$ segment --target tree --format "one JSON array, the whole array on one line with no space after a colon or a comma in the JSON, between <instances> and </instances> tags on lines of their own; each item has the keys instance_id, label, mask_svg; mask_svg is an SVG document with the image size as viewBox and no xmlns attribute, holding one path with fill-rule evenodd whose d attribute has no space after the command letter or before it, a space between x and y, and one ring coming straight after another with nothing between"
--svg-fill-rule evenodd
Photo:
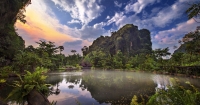
<instances>
[{"instance_id":1,"label":"tree","mask_svg":"<svg viewBox=\"0 0 200 105\"><path fill-rule=\"evenodd\" d=\"M61 53L64 49L64 47L63 46L59 46L58 48L60 53L61 55Z\"/></svg>"},{"instance_id":2,"label":"tree","mask_svg":"<svg viewBox=\"0 0 200 105\"><path fill-rule=\"evenodd\" d=\"M197 2L193 4L186 10L186 12L188 15L188 19L189 19L193 18L197 23L198 21L194 18L199 18L200 14L200 2Z\"/></svg>"},{"instance_id":3,"label":"tree","mask_svg":"<svg viewBox=\"0 0 200 105\"><path fill-rule=\"evenodd\" d=\"M39 44L39 47L37 49L41 51L47 52L50 57L54 55L54 54L58 52L58 47L55 47L57 46L53 43L55 42L48 41L48 42L40 40L40 41L35 43Z\"/></svg>"},{"instance_id":4,"label":"tree","mask_svg":"<svg viewBox=\"0 0 200 105\"><path fill-rule=\"evenodd\" d=\"M30 45L24 49L26 50L24 51L31 52L35 52L37 50L31 45Z\"/></svg>"},{"instance_id":5,"label":"tree","mask_svg":"<svg viewBox=\"0 0 200 105\"><path fill-rule=\"evenodd\" d=\"M174 54L173 54L171 59L173 60L175 64L181 66L182 64L183 54L185 53L179 52Z\"/></svg>"},{"instance_id":6,"label":"tree","mask_svg":"<svg viewBox=\"0 0 200 105\"><path fill-rule=\"evenodd\" d=\"M191 59L194 54L196 54L194 55L200 54L200 30L198 26L197 28L194 32L190 32L183 37L182 39L184 43L183 45L185 46L185 51L190 54L190 58L189 56L190 60L191 63Z\"/></svg>"},{"instance_id":7,"label":"tree","mask_svg":"<svg viewBox=\"0 0 200 105\"><path fill-rule=\"evenodd\" d=\"M21 73L23 73L25 69L28 69L32 72L34 72L36 67L42 65L42 59L40 58L39 57L36 53L33 52L19 51L19 53L15 55L15 59L14 57L15 62L14 65L15 65L15 69L19 68Z\"/></svg>"},{"instance_id":8,"label":"tree","mask_svg":"<svg viewBox=\"0 0 200 105\"><path fill-rule=\"evenodd\" d=\"M71 51L74 55L76 52L76 50L71 50Z\"/></svg>"},{"instance_id":9,"label":"tree","mask_svg":"<svg viewBox=\"0 0 200 105\"><path fill-rule=\"evenodd\" d=\"M7 65L11 65L14 57L17 53L19 50L23 50L25 47L25 43L24 41L16 32L14 25L17 19L21 20L24 22L25 22L25 18L24 20L25 15L23 15L23 11L20 10L23 9L29 4L30 4L30 0L1 0L0 3L0 23L0 57L4 57L5 59L5 61L2 65L0 62L0 65L7 66Z\"/></svg>"},{"instance_id":10,"label":"tree","mask_svg":"<svg viewBox=\"0 0 200 105\"><path fill-rule=\"evenodd\" d=\"M126 60L125 62L125 57L120 50L119 50L116 55L113 56L113 58L114 68L119 69L125 68Z\"/></svg>"},{"instance_id":11,"label":"tree","mask_svg":"<svg viewBox=\"0 0 200 105\"><path fill-rule=\"evenodd\" d=\"M163 64L163 57L165 57L171 55L170 51L169 53L169 48L168 47L166 48L160 49L162 48L156 49L154 51L155 56L160 62L162 66Z\"/></svg>"},{"instance_id":12,"label":"tree","mask_svg":"<svg viewBox=\"0 0 200 105\"><path fill-rule=\"evenodd\" d=\"M85 56L89 53L88 52L89 48L86 46L85 46L81 49L84 57Z\"/></svg>"}]
</instances>

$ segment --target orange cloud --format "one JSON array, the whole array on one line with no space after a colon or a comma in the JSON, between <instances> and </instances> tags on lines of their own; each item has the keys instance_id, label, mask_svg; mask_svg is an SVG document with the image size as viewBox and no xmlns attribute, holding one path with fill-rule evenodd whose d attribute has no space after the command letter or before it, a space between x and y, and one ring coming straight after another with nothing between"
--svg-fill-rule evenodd
<instances>
[{"instance_id":1,"label":"orange cloud","mask_svg":"<svg viewBox=\"0 0 200 105\"><path fill-rule=\"evenodd\" d=\"M59 23L57 20L51 17L50 18L48 14L37 13L39 12L34 9L35 8L27 8L27 12L25 13L27 22L26 24L20 23L22 22L17 21L16 24L15 24L19 31L18 30L19 35L23 37L26 42L26 40L25 36L26 36L28 35L34 42L40 40L40 39L44 39L48 41L52 41L56 43L57 44L62 45L65 41L69 42L74 41L79 39L77 38L73 38L73 37L66 34L60 32L55 28L56 26L61 27ZM26 33L23 33L20 31L24 31Z\"/></svg>"},{"instance_id":2,"label":"orange cloud","mask_svg":"<svg viewBox=\"0 0 200 105\"><path fill-rule=\"evenodd\" d=\"M86 40L82 40L82 42L81 46L86 46L88 47L93 43Z\"/></svg>"}]
</instances>

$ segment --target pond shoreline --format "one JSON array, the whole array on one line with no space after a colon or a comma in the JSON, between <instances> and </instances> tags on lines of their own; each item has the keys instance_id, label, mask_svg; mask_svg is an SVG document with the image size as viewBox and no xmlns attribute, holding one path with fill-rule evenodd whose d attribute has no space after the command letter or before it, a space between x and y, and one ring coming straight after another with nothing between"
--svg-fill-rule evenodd
<instances>
[{"instance_id":1,"label":"pond shoreline","mask_svg":"<svg viewBox=\"0 0 200 105\"><path fill-rule=\"evenodd\" d=\"M171 73L163 71L164 72L157 70L153 70L155 71L150 70L152 71L142 70L133 70L119 69L104 69L102 70L109 71L121 71L134 72L140 72L151 73L156 74L169 75L174 76L183 77L196 78L194 79L199 78L200 78L200 76L192 75L183 74L179 73ZM94 69L90 69L93 70L99 70L102 68L96 68Z\"/></svg>"}]
</instances>

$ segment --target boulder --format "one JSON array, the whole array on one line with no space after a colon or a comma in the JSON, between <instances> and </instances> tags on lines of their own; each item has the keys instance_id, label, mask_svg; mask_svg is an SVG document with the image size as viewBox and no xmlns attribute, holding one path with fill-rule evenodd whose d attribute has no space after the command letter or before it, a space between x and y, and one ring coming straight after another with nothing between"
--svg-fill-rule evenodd
<instances>
[{"instance_id":1,"label":"boulder","mask_svg":"<svg viewBox=\"0 0 200 105\"><path fill-rule=\"evenodd\" d=\"M39 92L35 89L33 89L28 95L28 100L27 98L28 104L29 105L50 105L50 103L48 99L41 93Z\"/></svg>"}]
</instances>

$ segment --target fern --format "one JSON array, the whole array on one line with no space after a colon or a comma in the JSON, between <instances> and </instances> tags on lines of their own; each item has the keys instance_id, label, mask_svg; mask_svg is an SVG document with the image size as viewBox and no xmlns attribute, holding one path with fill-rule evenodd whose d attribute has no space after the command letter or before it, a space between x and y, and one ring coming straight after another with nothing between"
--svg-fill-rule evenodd
<instances>
[{"instance_id":1,"label":"fern","mask_svg":"<svg viewBox=\"0 0 200 105\"><path fill-rule=\"evenodd\" d=\"M11 86L15 87L14 88L14 90L10 93L6 99L7 100L16 101L18 103L22 103L27 99L27 95L34 89L35 89L47 96L49 92L49 87L48 89L49 84L45 84L45 79L46 81L47 76L42 75L42 71L39 69L36 70L36 71L32 73L28 71L24 71L27 73L25 74L23 80L22 77L19 75L18 74L19 80L20 81L14 81Z\"/></svg>"}]
</instances>

